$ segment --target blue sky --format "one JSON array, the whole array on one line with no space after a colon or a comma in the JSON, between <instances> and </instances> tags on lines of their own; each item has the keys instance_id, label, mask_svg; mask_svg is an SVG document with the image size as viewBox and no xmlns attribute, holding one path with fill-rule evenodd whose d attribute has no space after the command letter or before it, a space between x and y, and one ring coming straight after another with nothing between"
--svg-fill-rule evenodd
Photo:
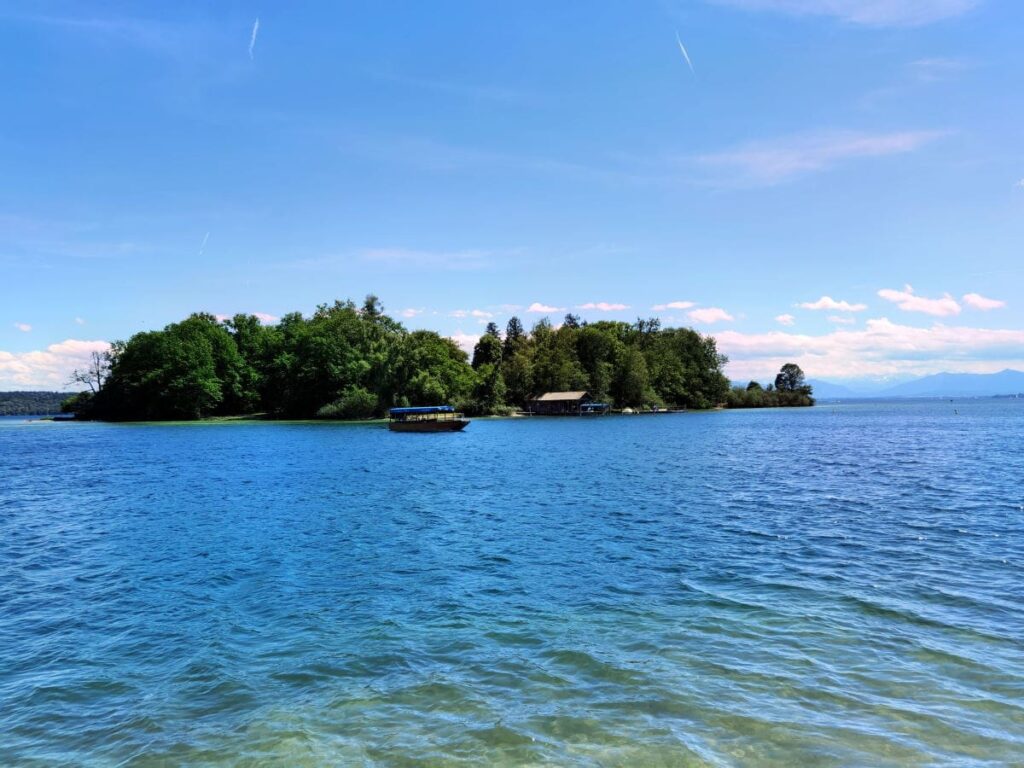
<instances>
[{"instance_id":1,"label":"blue sky","mask_svg":"<svg viewBox=\"0 0 1024 768\"><path fill-rule=\"evenodd\" d=\"M1024 7L1013 0L672 0L579 2L185 3L1 3L0 248L0 388L59 387L77 361L102 343L181 319L192 311L283 313L373 292L410 327L433 328L468 345L486 322L575 312L591 320L651 316L716 334L733 378L767 378L786 360L796 360L813 377L837 380L890 380L945 370L982 372L1024 366L1024 72L1020 44Z\"/></svg>"}]
</instances>

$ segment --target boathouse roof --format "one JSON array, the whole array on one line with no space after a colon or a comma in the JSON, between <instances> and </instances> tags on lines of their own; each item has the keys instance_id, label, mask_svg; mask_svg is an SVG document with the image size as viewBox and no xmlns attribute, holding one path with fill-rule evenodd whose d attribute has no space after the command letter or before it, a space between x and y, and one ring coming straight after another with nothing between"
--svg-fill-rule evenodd
<instances>
[{"instance_id":1,"label":"boathouse roof","mask_svg":"<svg viewBox=\"0 0 1024 768\"><path fill-rule=\"evenodd\" d=\"M577 401L589 397L589 393L585 391L567 391L563 392L547 392L534 399L535 401L542 402L571 401Z\"/></svg>"}]
</instances>

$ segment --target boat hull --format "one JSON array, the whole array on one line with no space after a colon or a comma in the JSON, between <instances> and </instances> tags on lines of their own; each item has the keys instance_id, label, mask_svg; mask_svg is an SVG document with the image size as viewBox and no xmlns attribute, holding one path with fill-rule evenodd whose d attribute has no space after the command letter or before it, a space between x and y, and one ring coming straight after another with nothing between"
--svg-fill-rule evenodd
<instances>
[{"instance_id":1,"label":"boat hull","mask_svg":"<svg viewBox=\"0 0 1024 768\"><path fill-rule=\"evenodd\" d=\"M391 431L402 432L430 433L441 432L452 432L461 431L468 425L469 421L464 419L452 419L448 420L438 420L410 421L400 422L396 421L390 422L388 426Z\"/></svg>"}]
</instances>

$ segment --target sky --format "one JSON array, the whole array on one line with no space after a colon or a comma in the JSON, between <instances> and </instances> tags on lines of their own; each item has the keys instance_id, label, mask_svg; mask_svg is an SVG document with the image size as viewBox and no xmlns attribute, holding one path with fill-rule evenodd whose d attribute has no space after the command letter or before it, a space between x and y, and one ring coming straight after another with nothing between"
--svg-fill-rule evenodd
<instances>
[{"instance_id":1,"label":"sky","mask_svg":"<svg viewBox=\"0 0 1024 768\"><path fill-rule=\"evenodd\" d=\"M490 320L503 327L513 313L527 324L573 312L588 320L652 317L715 335L733 380L771 379L783 362L798 362L811 379L878 384L942 371L987 372L1024 367L1024 4L1014 0L526 0L503 4L462 1L251 3L0 2L0 342L0 389L65 389L69 371L109 341L175 322L195 311L260 313L269 323L285 313L374 292L407 327L434 329L469 348Z\"/></svg>"}]
</instances>

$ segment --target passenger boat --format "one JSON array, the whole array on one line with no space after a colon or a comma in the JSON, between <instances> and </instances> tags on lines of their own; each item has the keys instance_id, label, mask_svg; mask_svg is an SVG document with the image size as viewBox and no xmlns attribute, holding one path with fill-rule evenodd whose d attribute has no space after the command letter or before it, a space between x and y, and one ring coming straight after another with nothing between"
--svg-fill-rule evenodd
<instances>
[{"instance_id":1,"label":"passenger boat","mask_svg":"<svg viewBox=\"0 0 1024 768\"><path fill-rule=\"evenodd\" d=\"M400 432L451 432L463 430L469 422L461 413L456 412L450 404L440 406L410 407L393 408L389 410L389 421L388 426L390 430Z\"/></svg>"}]
</instances>

